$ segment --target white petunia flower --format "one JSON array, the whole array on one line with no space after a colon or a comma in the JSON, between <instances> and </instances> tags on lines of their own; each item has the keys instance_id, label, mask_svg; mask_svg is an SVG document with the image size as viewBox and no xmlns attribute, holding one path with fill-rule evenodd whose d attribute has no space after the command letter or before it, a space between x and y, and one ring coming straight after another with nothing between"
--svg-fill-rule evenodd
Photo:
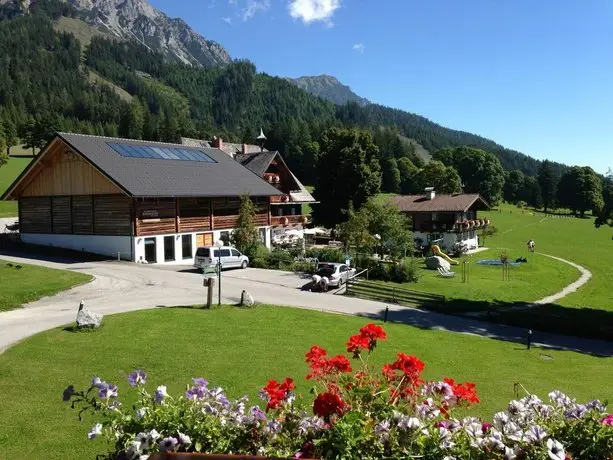
<instances>
[{"instance_id":1,"label":"white petunia flower","mask_svg":"<svg viewBox=\"0 0 613 460\"><path fill-rule=\"evenodd\" d=\"M539 443L547 438L548 434L543 428L538 425L532 425L528 430L526 434L526 439L531 443Z\"/></svg>"},{"instance_id":2,"label":"white petunia flower","mask_svg":"<svg viewBox=\"0 0 613 460\"><path fill-rule=\"evenodd\" d=\"M551 438L547 440L548 455L550 459L555 460L565 460L566 455L562 444Z\"/></svg>"},{"instance_id":3,"label":"white petunia flower","mask_svg":"<svg viewBox=\"0 0 613 460\"><path fill-rule=\"evenodd\" d=\"M154 429L152 429L149 433L149 437L151 440L155 440L159 438L160 436L160 434Z\"/></svg>"},{"instance_id":4,"label":"white petunia flower","mask_svg":"<svg viewBox=\"0 0 613 460\"><path fill-rule=\"evenodd\" d=\"M136 410L135 417L136 420L140 420L144 418L147 412L147 408L141 408Z\"/></svg>"},{"instance_id":5,"label":"white petunia flower","mask_svg":"<svg viewBox=\"0 0 613 460\"><path fill-rule=\"evenodd\" d=\"M511 447L505 447L504 460L516 460L521 450L519 447L509 448Z\"/></svg>"},{"instance_id":6,"label":"white petunia flower","mask_svg":"<svg viewBox=\"0 0 613 460\"><path fill-rule=\"evenodd\" d=\"M103 428L102 424L99 423L93 426L91 430L88 434L88 439L92 440L96 438L98 436L102 434L102 428Z\"/></svg>"},{"instance_id":7,"label":"white petunia flower","mask_svg":"<svg viewBox=\"0 0 613 460\"><path fill-rule=\"evenodd\" d=\"M180 443L186 445L191 444L191 438L187 435L180 432L178 432L178 438Z\"/></svg>"}]
</instances>

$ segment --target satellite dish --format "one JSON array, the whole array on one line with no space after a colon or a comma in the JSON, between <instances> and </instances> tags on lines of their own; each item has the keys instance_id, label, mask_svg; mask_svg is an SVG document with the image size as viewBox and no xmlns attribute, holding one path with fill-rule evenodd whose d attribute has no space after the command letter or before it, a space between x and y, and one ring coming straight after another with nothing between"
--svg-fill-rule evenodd
<instances>
[{"instance_id":1,"label":"satellite dish","mask_svg":"<svg viewBox=\"0 0 613 460\"><path fill-rule=\"evenodd\" d=\"M260 135L256 138L259 140L266 140L267 138L263 132L263 131L262 127L261 130Z\"/></svg>"}]
</instances>

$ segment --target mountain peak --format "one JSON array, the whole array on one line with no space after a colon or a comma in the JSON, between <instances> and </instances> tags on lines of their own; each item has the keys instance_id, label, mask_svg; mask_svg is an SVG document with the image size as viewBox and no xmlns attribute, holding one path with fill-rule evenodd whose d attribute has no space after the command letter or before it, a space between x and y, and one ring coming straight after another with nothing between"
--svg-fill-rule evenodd
<instances>
[{"instance_id":1,"label":"mountain peak","mask_svg":"<svg viewBox=\"0 0 613 460\"><path fill-rule=\"evenodd\" d=\"M226 50L220 44L206 39L194 31L181 19L172 19L143 0L65 0L80 12L84 20L94 27L118 39L125 40L135 40L153 50L163 53L168 59L196 66L209 67L224 65L231 62L231 58Z\"/></svg>"},{"instance_id":2,"label":"mountain peak","mask_svg":"<svg viewBox=\"0 0 613 460\"><path fill-rule=\"evenodd\" d=\"M342 105L351 102L356 102L362 106L370 104L370 101L354 93L349 86L344 85L334 76L326 74L315 76L306 76L294 79L288 78L287 80L304 90L312 94L327 100L338 105Z\"/></svg>"}]
</instances>

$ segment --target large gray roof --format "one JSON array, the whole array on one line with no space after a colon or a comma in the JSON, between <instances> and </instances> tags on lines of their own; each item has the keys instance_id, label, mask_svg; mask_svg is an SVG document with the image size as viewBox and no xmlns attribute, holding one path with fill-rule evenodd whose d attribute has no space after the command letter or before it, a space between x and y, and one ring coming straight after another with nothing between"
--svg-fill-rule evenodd
<instances>
[{"instance_id":1,"label":"large gray roof","mask_svg":"<svg viewBox=\"0 0 613 460\"><path fill-rule=\"evenodd\" d=\"M218 149L152 142L65 133L58 133L58 136L70 145L114 182L131 195L137 197L217 197L238 196L246 194L253 196L267 196L282 195L279 191L270 185L260 177ZM207 162L172 160L126 157L122 156L110 147L108 143L118 143L139 146L164 147L174 147L189 150L200 150L210 157L216 162Z\"/></svg>"},{"instance_id":2,"label":"large gray roof","mask_svg":"<svg viewBox=\"0 0 613 460\"><path fill-rule=\"evenodd\" d=\"M234 157L235 160L262 178L271 163L278 154L278 151L264 151L262 152L242 154L236 154Z\"/></svg>"}]
</instances>

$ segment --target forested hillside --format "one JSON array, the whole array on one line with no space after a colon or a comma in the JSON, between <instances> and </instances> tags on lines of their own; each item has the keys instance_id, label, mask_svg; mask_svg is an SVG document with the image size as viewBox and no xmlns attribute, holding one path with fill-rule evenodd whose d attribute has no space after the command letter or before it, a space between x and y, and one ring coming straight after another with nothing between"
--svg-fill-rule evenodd
<instances>
[{"instance_id":1,"label":"forested hillside","mask_svg":"<svg viewBox=\"0 0 613 460\"><path fill-rule=\"evenodd\" d=\"M0 57L0 122L4 137L10 145L18 140L9 133L14 131L30 146L42 146L56 129L94 134L176 142L180 136L210 138L215 135L231 141L253 142L261 126L269 137L267 148L280 150L296 173L307 183L314 181L316 160L320 148L318 142L324 130L332 126L358 127L374 132L385 177L395 175L384 168L397 168L395 160L406 157L418 166L423 162L415 153L415 145L401 141L400 135L413 139L431 152L447 147L472 146L494 153L506 170L518 169L528 175L536 175L540 162L530 157L504 148L489 140L468 133L447 129L420 116L374 104L362 106L356 103L337 106L307 93L284 79L256 72L255 65L245 61L235 62L227 66L204 69L173 62L135 42L117 42L94 36L88 49L83 50L79 41L71 35L55 31L53 25L59 17L75 13L60 0L39 0L31 4L29 15L16 15L7 5L0 8ZM89 77L91 70L134 96L131 103L121 99L103 80ZM552 164L553 169L562 170L562 165Z\"/></svg>"}]
</instances>

